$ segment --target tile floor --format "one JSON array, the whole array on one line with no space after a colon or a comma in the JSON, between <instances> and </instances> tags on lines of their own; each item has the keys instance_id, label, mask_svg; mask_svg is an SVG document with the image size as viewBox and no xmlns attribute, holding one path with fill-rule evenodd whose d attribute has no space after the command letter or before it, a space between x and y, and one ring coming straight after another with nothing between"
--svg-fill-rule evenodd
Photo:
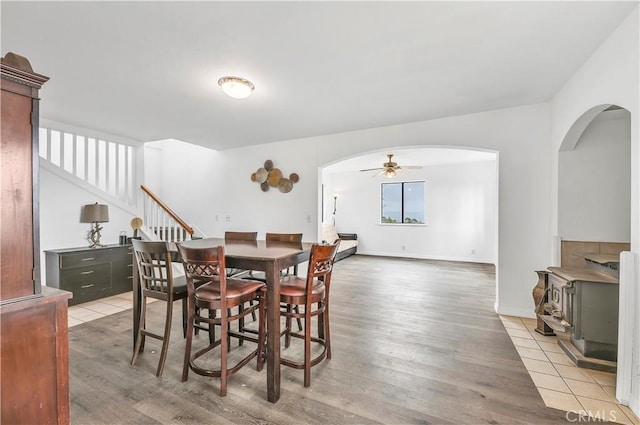
<instances>
[{"instance_id":1,"label":"tile floor","mask_svg":"<svg viewBox=\"0 0 640 425\"><path fill-rule=\"evenodd\" d=\"M634 425L640 424L639 420L628 407L618 404L615 397L616 374L576 367L558 344L555 336L544 336L534 331L536 324L535 319L506 316L500 316L503 324L541 396L547 406L561 410L567 411L567 421L572 422L587 422L589 414L593 418L604 419L614 423Z\"/></svg>"},{"instance_id":2,"label":"tile floor","mask_svg":"<svg viewBox=\"0 0 640 425\"><path fill-rule=\"evenodd\" d=\"M127 292L118 295L72 306L68 310L68 325L70 327L126 310L131 309L133 302L133 292ZM147 302L154 302L154 299L151 299Z\"/></svg>"},{"instance_id":3,"label":"tile floor","mask_svg":"<svg viewBox=\"0 0 640 425\"><path fill-rule=\"evenodd\" d=\"M567 420L571 422L586 422L589 414L593 417L627 425L639 425L640 421L628 407L618 404L615 397L616 374L576 367L557 344L555 337L546 337L535 332L536 320L509 316L500 316L503 324L541 396L547 406L561 410L567 411ZM110 297L69 307L68 316L69 327L122 311L130 309L132 305L132 291Z\"/></svg>"}]
</instances>

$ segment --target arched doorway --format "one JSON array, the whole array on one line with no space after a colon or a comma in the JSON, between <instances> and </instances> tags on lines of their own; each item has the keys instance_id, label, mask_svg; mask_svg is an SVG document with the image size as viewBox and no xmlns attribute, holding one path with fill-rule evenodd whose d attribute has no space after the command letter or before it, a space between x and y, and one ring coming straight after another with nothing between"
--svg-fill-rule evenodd
<instances>
[{"instance_id":1,"label":"arched doorway","mask_svg":"<svg viewBox=\"0 0 640 425\"><path fill-rule=\"evenodd\" d=\"M498 152L463 147L409 146L388 148L362 153L338 160L322 168L320 172L320 217L326 222L335 220L337 231L360 234L358 252L376 255L486 263L498 265ZM381 183L404 182L425 182L425 222L408 226L383 223L381 219ZM363 172L359 170L381 167L388 159L386 154L394 154L393 159L401 168L396 176L388 179L377 170Z\"/></svg>"},{"instance_id":2,"label":"arched doorway","mask_svg":"<svg viewBox=\"0 0 640 425\"><path fill-rule=\"evenodd\" d=\"M590 109L577 119L565 136L558 154L558 236L563 241L607 242L629 244L631 237L631 187L632 183L631 144L631 116L628 110L616 105L602 104ZM618 327L617 398L625 404L629 403L632 385L637 387L638 383L633 383L632 347L634 332L638 332L634 317L636 306L637 289L633 283L624 282L624 257L620 264L619 304L613 307L618 309Z\"/></svg>"}]
</instances>

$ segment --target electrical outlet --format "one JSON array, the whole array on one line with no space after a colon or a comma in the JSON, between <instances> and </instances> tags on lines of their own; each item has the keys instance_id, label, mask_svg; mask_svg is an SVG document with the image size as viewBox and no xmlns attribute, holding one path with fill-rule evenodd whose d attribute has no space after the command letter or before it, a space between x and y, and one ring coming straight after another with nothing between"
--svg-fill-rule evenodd
<instances>
[{"instance_id":1,"label":"electrical outlet","mask_svg":"<svg viewBox=\"0 0 640 425\"><path fill-rule=\"evenodd\" d=\"M311 223L311 216L309 215L307 215L306 218L307 223Z\"/></svg>"},{"instance_id":2,"label":"electrical outlet","mask_svg":"<svg viewBox=\"0 0 640 425\"><path fill-rule=\"evenodd\" d=\"M475 249L471 249L471 255L475 255Z\"/></svg>"},{"instance_id":3,"label":"electrical outlet","mask_svg":"<svg viewBox=\"0 0 640 425\"><path fill-rule=\"evenodd\" d=\"M406 246L404 245L403 244L401 248L403 251L406 250Z\"/></svg>"},{"instance_id":4,"label":"electrical outlet","mask_svg":"<svg viewBox=\"0 0 640 425\"><path fill-rule=\"evenodd\" d=\"M215 220L216 222L219 221L219 216L217 215L215 215Z\"/></svg>"},{"instance_id":5,"label":"electrical outlet","mask_svg":"<svg viewBox=\"0 0 640 425\"><path fill-rule=\"evenodd\" d=\"M231 219L230 215L226 215L225 219L228 223L229 221L230 223Z\"/></svg>"}]
</instances>

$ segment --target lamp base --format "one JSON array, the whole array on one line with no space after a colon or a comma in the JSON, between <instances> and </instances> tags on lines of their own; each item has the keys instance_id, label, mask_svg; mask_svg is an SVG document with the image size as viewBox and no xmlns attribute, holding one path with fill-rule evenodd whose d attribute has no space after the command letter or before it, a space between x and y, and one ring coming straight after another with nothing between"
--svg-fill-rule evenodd
<instances>
[{"instance_id":1,"label":"lamp base","mask_svg":"<svg viewBox=\"0 0 640 425\"><path fill-rule=\"evenodd\" d=\"M99 222L93 222L94 226L90 231L88 237L88 238L91 243L92 244L88 247L90 248L94 248L103 247L106 245L101 244L100 241L102 227L97 223Z\"/></svg>"}]
</instances>

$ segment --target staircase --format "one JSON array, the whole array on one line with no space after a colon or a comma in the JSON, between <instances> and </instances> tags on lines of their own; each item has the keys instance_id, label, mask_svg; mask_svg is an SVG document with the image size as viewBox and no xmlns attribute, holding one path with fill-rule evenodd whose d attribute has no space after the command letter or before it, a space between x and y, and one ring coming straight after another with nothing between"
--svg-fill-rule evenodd
<instances>
[{"instance_id":1,"label":"staircase","mask_svg":"<svg viewBox=\"0 0 640 425\"><path fill-rule=\"evenodd\" d=\"M140 194L136 190L137 169L136 164L137 147L120 141L108 140L117 136L91 134L87 131L52 122L39 127L39 147L40 165L62 178L90 192L133 216L139 215ZM194 229L182 219L146 186L142 184L143 216L143 226L140 230L143 239L177 242L194 238Z\"/></svg>"},{"instance_id":2,"label":"staircase","mask_svg":"<svg viewBox=\"0 0 640 425\"><path fill-rule=\"evenodd\" d=\"M147 239L156 240L162 240L170 242L177 242L192 239L194 235L194 229L190 226L182 219L145 185L140 185L143 192L144 206L144 211L143 218L144 226L141 230Z\"/></svg>"}]
</instances>

